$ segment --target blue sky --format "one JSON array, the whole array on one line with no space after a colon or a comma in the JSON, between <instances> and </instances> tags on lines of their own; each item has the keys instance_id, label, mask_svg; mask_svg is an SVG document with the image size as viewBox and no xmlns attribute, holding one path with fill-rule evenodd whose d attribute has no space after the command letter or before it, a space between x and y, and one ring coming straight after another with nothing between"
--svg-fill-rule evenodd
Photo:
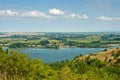
<instances>
[{"instance_id":1,"label":"blue sky","mask_svg":"<svg viewBox=\"0 0 120 80\"><path fill-rule=\"evenodd\" d=\"M0 32L89 32L108 31L120 31L120 0L0 0Z\"/></svg>"}]
</instances>

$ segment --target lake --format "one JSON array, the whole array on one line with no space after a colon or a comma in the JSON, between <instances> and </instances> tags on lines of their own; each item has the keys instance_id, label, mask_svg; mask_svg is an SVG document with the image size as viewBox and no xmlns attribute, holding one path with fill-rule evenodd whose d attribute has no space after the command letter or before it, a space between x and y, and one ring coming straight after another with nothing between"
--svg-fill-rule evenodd
<instances>
[{"instance_id":1,"label":"lake","mask_svg":"<svg viewBox=\"0 0 120 80\"><path fill-rule=\"evenodd\" d=\"M86 54L91 53L95 53L103 50L106 48L67 48L53 49L47 49L33 48L27 48L19 50L22 52L28 53L28 57L35 59L40 58L41 59L43 63L49 63L65 60L72 60L75 56L79 56L81 54L85 55Z\"/></svg>"}]
</instances>

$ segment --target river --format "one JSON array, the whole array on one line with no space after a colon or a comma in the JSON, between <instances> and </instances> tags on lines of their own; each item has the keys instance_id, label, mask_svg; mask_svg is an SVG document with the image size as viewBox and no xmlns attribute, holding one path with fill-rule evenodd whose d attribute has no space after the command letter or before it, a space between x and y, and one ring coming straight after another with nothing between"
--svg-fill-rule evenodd
<instances>
[{"instance_id":1,"label":"river","mask_svg":"<svg viewBox=\"0 0 120 80\"><path fill-rule=\"evenodd\" d=\"M33 48L24 48L26 49L21 49L20 52L24 52L28 54L28 57L35 59L40 58L41 59L43 63L49 63L65 60L72 60L75 56L79 56L81 54L85 55L86 54L91 53L95 53L103 50L106 48L67 48L53 49L47 49Z\"/></svg>"}]
</instances>

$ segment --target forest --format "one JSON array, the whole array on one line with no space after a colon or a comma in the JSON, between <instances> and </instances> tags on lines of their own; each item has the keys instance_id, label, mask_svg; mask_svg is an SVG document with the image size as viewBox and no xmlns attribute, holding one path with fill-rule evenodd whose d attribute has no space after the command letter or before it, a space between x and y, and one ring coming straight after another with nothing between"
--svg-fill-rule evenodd
<instances>
[{"instance_id":1,"label":"forest","mask_svg":"<svg viewBox=\"0 0 120 80\"><path fill-rule=\"evenodd\" d=\"M7 49L3 50L1 46L0 51L0 80L120 80L120 48L113 49L112 51L108 50L104 50L101 54L103 53L105 54L110 52L111 54L112 55L108 57L103 60L101 60L98 58L91 58L91 56L95 56L98 55L97 53L93 55L94 54L90 54L86 57L83 56L85 55L81 55L76 57L72 60L65 60L60 62L50 63L41 63L43 62L39 59L32 59L28 57L26 53L20 53L19 51L15 51ZM84 59L80 59L83 57L84 57ZM109 57L112 57L110 60Z\"/></svg>"}]
</instances>

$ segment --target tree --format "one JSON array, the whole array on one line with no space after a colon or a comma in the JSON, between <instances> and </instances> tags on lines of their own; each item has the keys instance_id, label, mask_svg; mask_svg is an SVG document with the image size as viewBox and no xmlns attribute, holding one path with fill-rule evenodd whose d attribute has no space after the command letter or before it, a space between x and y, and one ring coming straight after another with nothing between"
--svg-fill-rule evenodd
<instances>
[{"instance_id":1,"label":"tree","mask_svg":"<svg viewBox=\"0 0 120 80\"><path fill-rule=\"evenodd\" d=\"M50 43L48 40L43 40L42 42L41 40L39 44L42 45L46 45Z\"/></svg>"}]
</instances>

